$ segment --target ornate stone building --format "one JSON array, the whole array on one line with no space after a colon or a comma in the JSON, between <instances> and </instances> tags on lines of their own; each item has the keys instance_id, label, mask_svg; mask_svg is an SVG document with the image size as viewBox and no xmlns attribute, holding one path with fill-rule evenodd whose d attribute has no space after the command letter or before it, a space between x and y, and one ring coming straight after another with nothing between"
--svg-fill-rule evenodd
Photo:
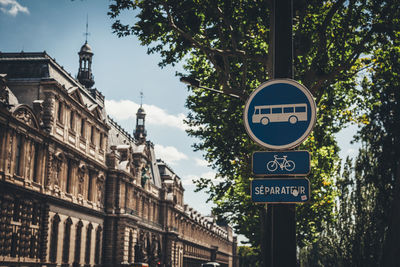
<instances>
[{"instance_id":1,"label":"ornate stone building","mask_svg":"<svg viewBox=\"0 0 400 267\"><path fill-rule=\"evenodd\" d=\"M91 68L93 52L86 41L79 53L79 71L76 79L46 53L0 53L0 266L127 266L140 262L146 263L150 266L167 266L176 267L197 266L208 261L217 261L223 266L236 266L236 240L230 227L217 225L212 217L204 217L183 202L184 189L180 178L167 164L156 158L153 144L146 139L145 112L141 106L137 112L136 128L132 137L106 114L103 95L95 88Z\"/></svg>"}]
</instances>

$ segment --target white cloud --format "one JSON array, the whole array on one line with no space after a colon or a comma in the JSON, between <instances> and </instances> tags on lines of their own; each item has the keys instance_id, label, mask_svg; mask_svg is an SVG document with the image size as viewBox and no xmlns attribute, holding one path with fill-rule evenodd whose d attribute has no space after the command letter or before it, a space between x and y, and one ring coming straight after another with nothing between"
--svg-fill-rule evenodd
<instances>
[{"instance_id":1,"label":"white cloud","mask_svg":"<svg viewBox=\"0 0 400 267\"><path fill-rule=\"evenodd\" d=\"M188 159L187 155L177 150L175 147L171 146L164 146L157 144L155 146L155 153L157 158L160 158L165 162L170 165L175 165L178 161Z\"/></svg>"},{"instance_id":2,"label":"white cloud","mask_svg":"<svg viewBox=\"0 0 400 267\"><path fill-rule=\"evenodd\" d=\"M185 115L181 113L176 115L169 114L164 110L156 106L152 105L142 105L146 113L146 123L154 125L160 125L178 128L178 129L182 130L186 130L186 126L183 122ZM126 120L131 119L135 120L137 111L140 105L130 100L121 100L117 101L113 100L106 100L105 102L107 113L112 117L117 120Z\"/></svg>"},{"instance_id":3,"label":"white cloud","mask_svg":"<svg viewBox=\"0 0 400 267\"><path fill-rule=\"evenodd\" d=\"M21 5L15 0L0 0L0 9L2 12L10 15L15 17L19 12L29 14L29 12L28 8Z\"/></svg>"},{"instance_id":4,"label":"white cloud","mask_svg":"<svg viewBox=\"0 0 400 267\"><path fill-rule=\"evenodd\" d=\"M183 185L194 185L193 180L196 180L200 178L206 178L210 179L214 182L221 182L222 180L223 179L215 178L216 174L215 172L211 171L207 172L206 172L199 175L195 175L191 174L192 175L186 175L186 176L182 178L182 181Z\"/></svg>"},{"instance_id":5,"label":"white cloud","mask_svg":"<svg viewBox=\"0 0 400 267\"><path fill-rule=\"evenodd\" d=\"M209 164L206 160L197 158L195 160L196 165L203 167L207 167Z\"/></svg>"}]
</instances>

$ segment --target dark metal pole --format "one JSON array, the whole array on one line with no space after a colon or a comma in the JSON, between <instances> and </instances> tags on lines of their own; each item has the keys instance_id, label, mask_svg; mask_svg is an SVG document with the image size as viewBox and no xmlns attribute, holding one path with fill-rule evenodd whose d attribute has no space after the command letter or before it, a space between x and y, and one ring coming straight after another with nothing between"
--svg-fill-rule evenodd
<instances>
[{"instance_id":1,"label":"dark metal pole","mask_svg":"<svg viewBox=\"0 0 400 267\"><path fill-rule=\"evenodd\" d=\"M297 265L296 254L296 233L295 204L269 204L267 207L267 217L269 219L270 235L270 250L267 266L278 267L294 267ZM293 78L293 49L292 26L292 20L293 16L292 12L292 0L273 0L272 16L273 16L272 30L273 60L273 78Z\"/></svg>"},{"instance_id":2,"label":"dark metal pole","mask_svg":"<svg viewBox=\"0 0 400 267\"><path fill-rule=\"evenodd\" d=\"M273 50L273 78L293 78L293 49L292 26L292 0L273 0L274 2L273 13L274 11L273 17L274 21L273 25L274 29L273 40L274 45Z\"/></svg>"}]
</instances>

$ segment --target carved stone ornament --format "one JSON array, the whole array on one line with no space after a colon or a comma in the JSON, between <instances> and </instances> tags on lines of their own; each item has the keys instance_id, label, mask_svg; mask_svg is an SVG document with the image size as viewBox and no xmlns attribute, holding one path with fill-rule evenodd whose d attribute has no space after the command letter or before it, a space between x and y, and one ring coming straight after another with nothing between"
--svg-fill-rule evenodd
<instances>
[{"instance_id":1,"label":"carved stone ornament","mask_svg":"<svg viewBox=\"0 0 400 267\"><path fill-rule=\"evenodd\" d=\"M142 187L144 187L147 181L148 180L150 179L149 170L148 166L144 166L143 168L142 166L141 175L141 183Z\"/></svg>"},{"instance_id":2,"label":"carved stone ornament","mask_svg":"<svg viewBox=\"0 0 400 267\"><path fill-rule=\"evenodd\" d=\"M43 100L34 100L33 103L33 109L38 120L40 126L43 126Z\"/></svg>"},{"instance_id":3,"label":"carved stone ornament","mask_svg":"<svg viewBox=\"0 0 400 267\"><path fill-rule=\"evenodd\" d=\"M44 95L43 110L43 114L42 116L44 129L49 132L51 129L54 119L53 114L55 103L55 97L53 92L45 92Z\"/></svg>"},{"instance_id":4,"label":"carved stone ornament","mask_svg":"<svg viewBox=\"0 0 400 267\"><path fill-rule=\"evenodd\" d=\"M13 143L14 137L11 135L9 138L9 142L7 150L8 150L7 155L8 160L7 163L7 172L10 173L11 171L12 154L13 150L12 147L13 149Z\"/></svg>"},{"instance_id":5,"label":"carved stone ornament","mask_svg":"<svg viewBox=\"0 0 400 267\"><path fill-rule=\"evenodd\" d=\"M56 152L53 158L52 170L53 168L53 184L59 186L59 182L60 178L62 163L63 163L64 155L60 152Z\"/></svg>"},{"instance_id":6,"label":"carved stone ornament","mask_svg":"<svg viewBox=\"0 0 400 267\"><path fill-rule=\"evenodd\" d=\"M146 260L144 252L144 246L145 242L144 238L144 234L141 230L140 233L134 248L135 253L134 257L134 261L138 263L145 262Z\"/></svg>"},{"instance_id":7,"label":"carved stone ornament","mask_svg":"<svg viewBox=\"0 0 400 267\"><path fill-rule=\"evenodd\" d=\"M35 154L34 148L34 144L33 146L32 142L29 142L28 148L28 152L27 153L29 156L27 160L27 166L28 166L27 170L28 172L27 177L30 177L31 171L33 171L31 167L30 167L32 163L32 159L34 158L34 152Z\"/></svg>"},{"instance_id":8,"label":"carved stone ornament","mask_svg":"<svg viewBox=\"0 0 400 267\"><path fill-rule=\"evenodd\" d=\"M97 182L100 183L104 183L105 179L104 175L105 174L101 173L97 176Z\"/></svg>"},{"instance_id":9,"label":"carved stone ornament","mask_svg":"<svg viewBox=\"0 0 400 267\"><path fill-rule=\"evenodd\" d=\"M31 127L38 129L40 127L39 126L38 122L33 112L28 106L24 105L20 105L18 106L17 106L13 113L14 117L23 122Z\"/></svg>"},{"instance_id":10,"label":"carved stone ornament","mask_svg":"<svg viewBox=\"0 0 400 267\"><path fill-rule=\"evenodd\" d=\"M102 203L103 201L103 184L98 184L97 199L99 203Z\"/></svg>"},{"instance_id":11,"label":"carved stone ornament","mask_svg":"<svg viewBox=\"0 0 400 267\"><path fill-rule=\"evenodd\" d=\"M103 173L101 173L101 174L97 176L97 199L99 203L102 203L103 201L103 191L105 178Z\"/></svg>"},{"instance_id":12,"label":"carved stone ornament","mask_svg":"<svg viewBox=\"0 0 400 267\"><path fill-rule=\"evenodd\" d=\"M9 93L6 87L5 75L1 74L0 75L0 102L1 102L7 106L9 105Z\"/></svg>"},{"instance_id":13,"label":"carved stone ornament","mask_svg":"<svg viewBox=\"0 0 400 267\"><path fill-rule=\"evenodd\" d=\"M23 121L27 124L31 126L35 125L33 123L32 114L28 113L27 110L21 109L22 110L18 110L15 114L15 117L18 119Z\"/></svg>"},{"instance_id":14,"label":"carved stone ornament","mask_svg":"<svg viewBox=\"0 0 400 267\"><path fill-rule=\"evenodd\" d=\"M53 154L50 154L48 160L47 167L48 165L48 174L46 178L46 186L50 186L51 180L51 178L53 174L53 167L52 169L53 163Z\"/></svg>"},{"instance_id":15,"label":"carved stone ornament","mask_svg":"<svg viewBox=\"0 0 400 267\"><path fill-rule=\"evenodd\" d=\"M83 164L81 164L78 169L78 194L83 195L83 188L84 178L86 171L86 166Z\"/></svg>"}]
</instances>

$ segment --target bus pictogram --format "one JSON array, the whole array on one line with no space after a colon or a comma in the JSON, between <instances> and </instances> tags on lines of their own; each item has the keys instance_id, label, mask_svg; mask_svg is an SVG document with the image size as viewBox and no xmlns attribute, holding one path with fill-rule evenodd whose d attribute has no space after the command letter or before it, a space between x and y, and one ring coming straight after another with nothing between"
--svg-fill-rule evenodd
<instances>
[{"instance_id":1,"label":"bus pictogram","mask_svg":"<svg viewBox=\"0 0 400 267\"><path fill-rule=\"evenodd\" d=\"M295 124L299 121L307 121L307 103L300 103L298 104L271 105L266 105L254 106L254 112L252 116L252 123L260 123L263 125L267 125L271 123L280 122L287 122L291 124Z\"/></svg>"},{"instance_id":2,"label":"bus pictogram","mask_svg":"<svg viewBox=\"0 0 400 267\"><path fill-rule=\"evenodd\" d=\"M254 91L250 95L246 102L243 117L245 128L250 137L258 144L266 148L274 150L284 150L296 147L308 137L314 126L316 121L316 107L314 99L312 95L307 88L293 80L287 79L271 80L262 84Z\"/></svg>"}]
</instances>

